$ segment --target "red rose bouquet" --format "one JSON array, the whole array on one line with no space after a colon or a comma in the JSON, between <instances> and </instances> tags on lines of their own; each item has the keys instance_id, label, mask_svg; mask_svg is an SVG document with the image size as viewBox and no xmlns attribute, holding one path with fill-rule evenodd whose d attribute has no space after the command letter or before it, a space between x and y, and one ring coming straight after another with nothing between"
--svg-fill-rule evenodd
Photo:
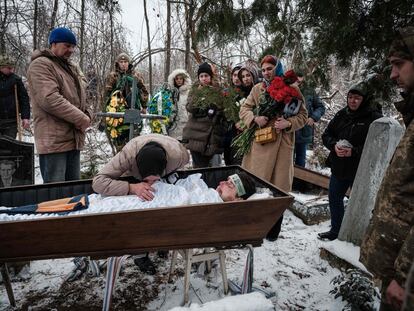
<instances>
[{"instance_id":1,"label":"red rose bouquet","mask_svg":"<svg viewBox=\"0 0 414 311\"><path fill-rule=\"evenodd\" d=\"M265 92L262 93L259 100L259 105L254 110L254 116L265 116L271 119L277 116L282 116L285 108L294 101L298 101L300 98L300 92L290 85L299 80L293 70L289 70L282 77L276 76L265 89ZM238 149L235 156L237 157L242 156L250 151L251 145L254 138L254 134L258 127L256 123L253 123L253 125L234 138L232 145Z\"/></svg>"}]
</instances>

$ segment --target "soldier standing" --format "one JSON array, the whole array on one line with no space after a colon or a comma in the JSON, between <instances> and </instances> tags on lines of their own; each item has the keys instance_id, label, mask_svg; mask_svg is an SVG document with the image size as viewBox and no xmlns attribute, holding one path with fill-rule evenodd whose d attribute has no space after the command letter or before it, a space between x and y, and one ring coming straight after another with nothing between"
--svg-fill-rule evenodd
<instances>
[{"instance_id":1,"label":"soldier standing","mask_svg":"<svg viewBox=\"0 0 414 311\"><path fill-rule=\"evenodd\" d=\"M404 287L410 267L414 259L414 152L414 27L409 27L400 30L390 49L389 58L392 68L390 79L395 81L403 91L402 95L404 100L394 105L402 113L406 129L405 133L396 149L392 160L387 170L378 193L372 219L367 233L361 246L361 260L369 270L382 280L382 298L380 310L401 310L403 298L410 289Z\"/></svg>"}]
</instances>

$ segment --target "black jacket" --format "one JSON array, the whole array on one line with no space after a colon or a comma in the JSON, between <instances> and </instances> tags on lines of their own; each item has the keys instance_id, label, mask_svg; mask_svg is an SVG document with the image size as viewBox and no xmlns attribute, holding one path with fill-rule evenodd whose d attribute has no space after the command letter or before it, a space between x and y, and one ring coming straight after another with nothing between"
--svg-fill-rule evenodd
<instances>
[{"instance_id":1,"label":"black jacket","mask_svg":"<svg viewBox=\"0 0 414 311\"><path fill-rule=\"evenodd\" d=\"M198 89L198 85L197 82L190 92L186 107L187 111L190 113L188 121L183 130L183 137L182 141L188 150L198 152L205 156L211 156L215 154L219 154L224 151L225 135L228 128L228 124L224 115L224 112L219 102L218 104L211 103L208 107L202 108L198 108L193 95ZM219 87L212 87L210 92L220 92L223 90Z\"/></svg>"},{"instance_id":2,"label":"black jacket","mask_svg":"<svg viewBox=\"0 0 414 311\"><path fill-rule=\"evenodd\" d=\"M14 74L9 75L7 76L0 72L0 127L4 128L13 125L17 125L16 114L15 91L15 84L17 87L17 95L19 103L19 108L21 116L21 119L30 119L30 110L29 99L28 94L20 77Z\"/></svg>"},{"instance_id":3,"label":"black jacket","mask_svg":"<svg viewBox=\"0 0 414 311\"><path fill-rule=\"evenodd\" d=\"M324 146L330 150L330 153L326 163L328 167L331 167L332 174L339 179L354 179L368 132L370 124L375 120L382 117L382 113L377 109L370 108L368 105L361 106L358 110L354 112L349 109L348 106L340 110L329 123L322 136ZM339 157L337 156L334 148L336 143L342 139L346 139L353 145L351 157Z\"/></svg>"}]
</instances>

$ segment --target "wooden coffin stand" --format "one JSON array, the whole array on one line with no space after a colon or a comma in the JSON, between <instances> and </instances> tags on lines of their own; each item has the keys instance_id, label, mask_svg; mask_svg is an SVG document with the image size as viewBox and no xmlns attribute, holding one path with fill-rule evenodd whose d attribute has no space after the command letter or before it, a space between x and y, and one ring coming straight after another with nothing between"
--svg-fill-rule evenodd
<instances>
[{"instance_id":1,"label":"wooden coffin stand","mask_svg":"<svg viewBox=\"0 0 414 311\"><path fill-rule=\"evenodd\" d=\"M129 254L136 254L148 251L161 250L187 249L204 247L227 248L238 248L248 244L261 246L263 239L282 214L293 203L293 198L272 185L238 166L222 167L180 171L176 172L179 178L184 178L191 174L200 173L208 186L214 188L231 174L245 172L252 177L257 187L270 189L274 197L266 199L167 207L85 215L63 216L42 219L0 222L0 264L9 262L83 256L91 256L95 258L104 258ZM15 187L0 189L0 206L14 207L87 193L93 193L90 180Z\"/></svg>"}]
</instances>

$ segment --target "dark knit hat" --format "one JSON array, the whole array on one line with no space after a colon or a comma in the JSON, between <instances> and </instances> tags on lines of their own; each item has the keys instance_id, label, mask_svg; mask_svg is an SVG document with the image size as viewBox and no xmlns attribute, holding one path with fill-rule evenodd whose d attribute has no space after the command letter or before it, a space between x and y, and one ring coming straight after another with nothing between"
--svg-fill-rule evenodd
<instances>
[{"instance_id":1,"label":"dark knit hat","mask_svg":"<svg viewBox=\"0 0 414 311\"><path fill-rule=\"evenodd\" d=\"M213 73L211 65L206 62L200 64L198 68L197 76L198 76L202 73L206 73L212 77L213 77Z\"/></svg>"},{"instance_id":2,"label":"dark knit hat","mask_svg":"<svg viewBox=\"0 0 414 311\"><path fill-rule=\"evenodd\" d=\"M166 168L167 162L167 158L165 149L159 144L155 142L150 142L145 144L138 153L136 157L136 161L139 173L143 179L151 175L158 176L163 176Z\"/></svg>"},{"instance_id":3,"label":"dark knit hat","mask_svg":"<svg viewBox=\"0 0 414 311\"><path fill-rule=\"evenodd\" d=\"M53 29L49 36L49 46L53 43L69 43L75 45L77 44L76 36L75 35L70 29L63 27L60 27Z\"/></svg>"},{"instance_id":4,"label":"dark knit hat","mask_svg":"<svg viewBox=\"0 0 414 311\"><path fill-rule=\"evenodd\" d=\"M364 100L368 95L368 90L367 86L365 82L359 82L353 85L352 85L348 92L348 93L357 94L364 97Z\"/></svg>"}]
</instances>

